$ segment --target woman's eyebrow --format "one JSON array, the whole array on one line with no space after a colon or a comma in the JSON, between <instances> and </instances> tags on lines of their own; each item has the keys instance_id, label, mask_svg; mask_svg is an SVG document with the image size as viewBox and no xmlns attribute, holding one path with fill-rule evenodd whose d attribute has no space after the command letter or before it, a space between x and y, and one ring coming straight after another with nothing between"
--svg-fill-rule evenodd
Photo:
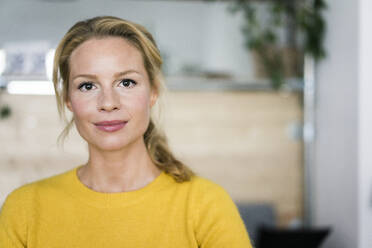
<instances>
[{"instance_id":1,"label":"woman's eyebrow","mask_svg":"<svg viewBox=\"0 0 372 248\"><path fill-rule=\"evenodd\" d=\"M134 73L141 75L142 75L141 73L133 69L129 69L131 70L122 71L124 72L119 72L115 74L115 77L118 77L123 76L127 74Z\"/></svg>"},{"instance_id":2,"label":"woman's eyebrow","mask_svg":"<svg viewBox=\"0 0 372 248\"><path fill-rule=\"evenodd\" d=\"M77 78L81 77L93 79L97 79L97 76L93 74L79 74L75 76L72 78L72 81L76 79Z\"/></svg>"},{"instance_id":3,"label":"woman's eyebrow","mask_svg":"<svg viewBox=\"0 0 372 248\"><path fill-rule=\"evenodd\" d=\"M115 75L114 73L114 77L118 77L123 76L127 74L134 73L138 74L142 76L143 75L139 72L135 70L131 69L132 70L128 70L116 73ZM93 79L97 79L97 76L93 74L79 74L75 76L71 79L74 80L77 78L81 77Z\"/></svg>"}]
</instances>

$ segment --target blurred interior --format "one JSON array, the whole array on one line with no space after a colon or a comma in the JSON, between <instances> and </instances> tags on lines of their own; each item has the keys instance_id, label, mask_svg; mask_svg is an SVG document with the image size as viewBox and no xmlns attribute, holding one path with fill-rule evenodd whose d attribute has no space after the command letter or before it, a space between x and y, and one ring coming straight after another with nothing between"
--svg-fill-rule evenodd
<instances>
[{"instance_id":1,"label":"blurred interior","mask_svg":"<svg viewBox=\"0 0 372 248\"><path fill-rule=\"evenodd\" d=\"M242 212L248 211L257 228L260 223L285 228L328 226L332 229L331 235L321 247L372 247L372 240L365 237L372 226L361 221L362 217L371 220L371 208L363 208L370 188L371 176L361 177L371 171L372 159L367 150L371 144L371 99L359 92L365 87L372 90L366 83L372 76L365 65L371 65L371 58L361 56L362 52L372 55L366 41L371 41L372 32L362 28L368 20L358 19L363 13L360 6L364 3L372 11L372 5L366 0L358 0L359 5L346 1L327 1L329 6L325 15L328 25L326 42L327 58L315 67L316 96L316 104L306 110L303 99L305 78L289 78L290 83L280 91L273 90L267 78L261 75L255 63L254 55L244 47L240 27L243 16L230 14L228 10L229 1L185 1L55 0L1 0L0 5L0 81L1 88L0 104L10 106L9 116L0 120L0 206L11 191L20 185L65 171L87 161L87 146L74 128L62 149L57 147L57 138L64 125L59 119L50 77L53 50L68 28L77 21L99 15L113 15L142 24L154 35L164 60L164 71L168 90L163 101L161 122L176 155L200 175L216 182L227 190ZM304 111L314 111L316 138L307 144L303 137ZM360 27L358 42L338 31L338 22L343 23L352 36ZM351 21L342 21L343 16L353 10ZM268 1L264 1L261 15L266 15L264 8ZM247 229L255 239L256 229L251 230Z\"/></svg>"}]
</instances>

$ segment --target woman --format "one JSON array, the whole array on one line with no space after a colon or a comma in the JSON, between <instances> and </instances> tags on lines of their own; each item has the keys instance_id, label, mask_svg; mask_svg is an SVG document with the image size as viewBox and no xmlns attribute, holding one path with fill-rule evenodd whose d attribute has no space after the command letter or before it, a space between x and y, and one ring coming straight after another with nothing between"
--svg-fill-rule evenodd
<instances>
[{"instance_id":1,"label":"woman","mask_svg":"<svg viewBox=\"0 0 372 248\"><path fill-rule=\"evenodd\" d=\"M64 130L61 137L65 137L73 123L82 137L87 141L89 152L88 162L64 173L24 185L9 194L0 212L0 247L27 247L31 248L54 247L187 247L251 247L247 233L236 207L224 189L210 181L197 176L170 152L164 135L159 132L151 118L151 110L156 103L162 89L161 58L152 36L141 26L125 20L108 16L94 18L76 23L66 34L56 50L53 79L60 116L65 118L65 106L73 113L73 117Z\"/></svg>"}]
</instances>

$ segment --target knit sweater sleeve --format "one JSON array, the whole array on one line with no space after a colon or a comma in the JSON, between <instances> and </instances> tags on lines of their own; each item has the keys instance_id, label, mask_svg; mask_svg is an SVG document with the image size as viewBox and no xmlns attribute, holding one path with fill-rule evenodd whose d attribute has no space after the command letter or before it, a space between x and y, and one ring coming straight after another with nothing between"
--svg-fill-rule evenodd
<instances>
[{"instance_id":1,"label":"knit sweater sleeve","mask_svg":"<svg viewBox=\"0 0 372 248\"><path fill-rule=\"evenodd\" d=\"M28 204L26 199L27 197L26 191L24 187L22 187L15 190L8 195L0 211L0 247L13 248L22 248L27 247L26 243L27 237L27 219L26 214L27 204Z\"/></svg>"},{"instance_id":2,"label":"knit sweater sleeve","mask_svg":"<svg viewBox=\"0 0 372 248\"><path fill-rule=\"evenodd\" d=\"M252 248L250 240L243 221L240 216L239 211L227 192L220 186L205 179L202 179L196 203L197 205L197 210L195 226L195 235L201 248Z\"/></svg>"}]
</instances>

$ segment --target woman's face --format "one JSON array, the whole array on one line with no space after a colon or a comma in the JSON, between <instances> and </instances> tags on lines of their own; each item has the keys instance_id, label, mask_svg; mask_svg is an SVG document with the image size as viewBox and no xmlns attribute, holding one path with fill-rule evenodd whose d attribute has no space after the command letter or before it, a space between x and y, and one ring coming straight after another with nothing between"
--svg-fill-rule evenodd
<instances>
[{"instance_id":1,"label":"woman's face","mask_svg":"<svg viewBox=\"0 0 372 248\"><path fill-rule=\"evenodd\" d=\"M124 39L117 37L109 37L98 39L94 38L84 42L72 52L69 63L70 67L68 99L66 105L73 113L77 129L80 134L90 145L102 150L118 150L141 140L148 126L151 107L156 103L157 93L151 89L149 79L143 61L141 53ZM104 125L109 121L119 121L115 124Z\"/></svg>"}]
</instances>

